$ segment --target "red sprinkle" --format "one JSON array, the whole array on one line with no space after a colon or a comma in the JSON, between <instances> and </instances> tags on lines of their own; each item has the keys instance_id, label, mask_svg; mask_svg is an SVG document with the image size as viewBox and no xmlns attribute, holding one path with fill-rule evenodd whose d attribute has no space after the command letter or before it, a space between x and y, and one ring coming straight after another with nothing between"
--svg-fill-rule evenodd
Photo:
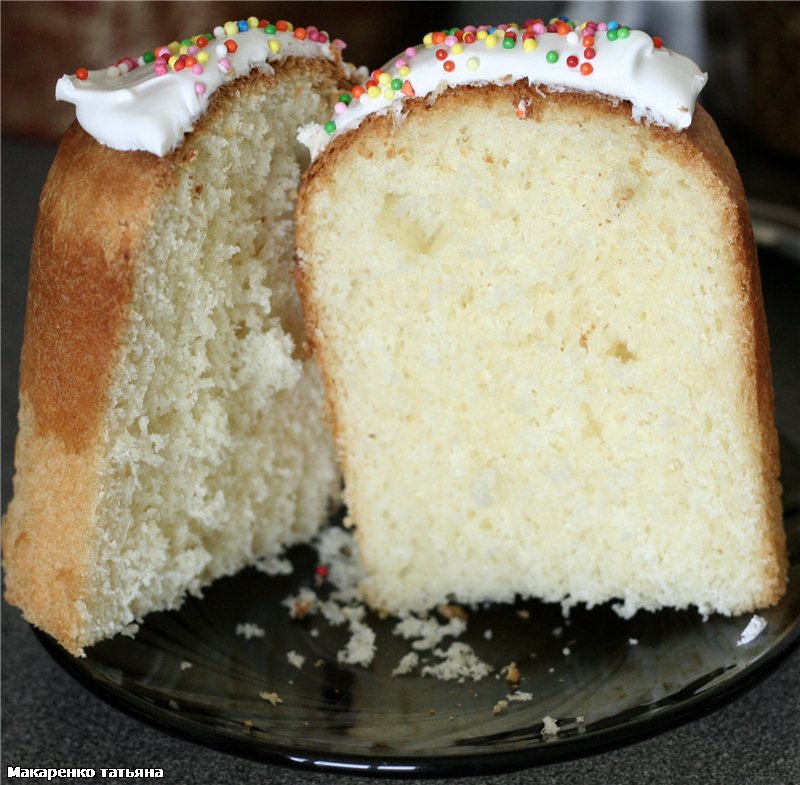
<instances>
[{"instance_id":1,"label":"red sprinkle","mask_svg":"<svg viewBox=\"0 0 800 785\"><path fill-rule=\"evenodd\" d=\"M653 40L655 48L662 48L663 44L663 40L659 37L655 36L654 35Z\"/></svg>"},{"instance_id":2,"label":"red sprinkle","mask_svg":"<svg viewBox=\"0 0 800 785\"><path fill-rule=\"evenodd\" d=\"M81 67L76 70L76 77L80 80L87 80L89 73L86 68Z\"/></svg>"},{"instance_id":3,"label":"red sprinkle","mask_svg":"<svg viewBox=\"0 0 800 785\"><path fill-rule=\"evenodd\" d=\"M435 53L436 58L441 61L446 60L448 55L447 51L444 49L437 49Z\"/></svg>"},{"instance_id":4,"label":"red sprinkle","mask_svg":"<svg viewBox=\"0 0 800 785\"><path fill-rule=\"evenodd\" d=\"M315 574L321 578L326 578L329 573L329 568L325 565L318 565L315 569Z\"/></svg>"},{"instance_id":5,"label":"red sprinkle","mask_svg":"<svg viewBox=\"0 0 800 785\"><path fill-rule=\"evenodd\" d=\"M451 72L455 69L455 65L454 61L450 60L448 60L443 63L443 67L445 71L450 72Z\"/></svg>"},{"instance_id":6,"label":"red sprinkle","mask_svg":"<svg viewBox=\"0 0 800 785\"><path fill-rule=\"evenodd\" d=\"M577 56L573 55L567 57L566 63L568 67L573 68L577 66L579 61Z\"/></svg>"},{"instance_id":7,"label":"red sprinkle","mask_svg":"<svg viewBox=\"0 0 800 785\"><path fill-rule=\"evenodd\" d=\"M596 56L596 52L594 48L589 47L584 50L584 57L587 59L592 59Z\"/></svg>"},{"instance_id":8,"label":"red sprinkle","mask_svg":"<svg viewBox=\"0 0 800 785\"><path fill-rule=\"evenodd\" d=\"M238 50L238 45L234 40L229 39L225 41L225 47L229 53L234 53Z\"/></svg>"},{"instance_id":9,"label":"red sprinkle","mask_svg":"<svg viewBox=\"0 0 800 785\"><path fill-rule=\"evenodd\" d=\"M203 48L207 46L209 42L207 37L203 36L199 36L197 39L196 44L199 48Z\"/></svg>"},{"instance_id":10,"label":"red sprinkle","mask_svg":"<svg viewBox=\"0 0 800 785\"><path fill-rule=\"evenodd\" d=\"M284 32L288 30L288 22L284 20L281 20L277 22L275 26L278 31Z\"/></svg>"},{"instance_id":11,"label":"red sprinkle","mask_svg":"<svg viewBox=\"0 0 800 785\"><path fill-rule=\"evenodd\" d=\"M463 41L464 43L471 44L475 42L476 41L476 37L474 33L469 32L464 34Z\"/></svg>"}]
</instances>

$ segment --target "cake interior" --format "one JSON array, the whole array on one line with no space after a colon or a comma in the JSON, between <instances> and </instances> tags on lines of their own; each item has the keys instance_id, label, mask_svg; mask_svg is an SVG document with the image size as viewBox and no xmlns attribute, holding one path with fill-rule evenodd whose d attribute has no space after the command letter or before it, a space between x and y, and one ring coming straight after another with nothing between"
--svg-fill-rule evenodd
<instances>
[{"instance_id":1,"label":"cake interior","mask_svg":"<svg viewBox=\"0 0 800 785\"><path fill-rule=\"evenodd\" d=\"M764 477L764 444L755 413L751 321L744 297L730 202L706 166L689 161L663 136L610 109L587 115L586 106L559 100L540 101L525 121L517 118L508 95L475 92L470 97L447 94L390 129L378 122L335 151L309 184L299 240L310 304L342 449L347 502L368 574L364 587L371 604L394 611L422 610L444 601L512 600L517 595L591 604L617 599L623 613L666 605L732 612L756 606L779 580L776 553L764 546L774 477Z\"/></svg>"},{"instance_id":2,"label":"cake interior","mask_svg":"<svg viewBox=\"0 0 800 785\"><path fill-rule=\"evenodd\" d=\"M193 158L179 168L178 180L156 212L150 245L138 265L131 317L112 390L103 447L101 497L95 516L102 522L95 583L84 608L89 640L105 636L153 609L176 607L185 594L258 558L277 552L283 544L309 539L321 522L338 484L330 435L323 418L321 383L313 361L306 359L300 305L291 277L294 229L293 202L308 153L294 141L297 127L311 117L324 117L326 103L318 94L326 85L307 85L308 73L282 68L267 91L239 81L224 111L210 114L204 131L192 137Z\"/></svg>"}]
</instances>

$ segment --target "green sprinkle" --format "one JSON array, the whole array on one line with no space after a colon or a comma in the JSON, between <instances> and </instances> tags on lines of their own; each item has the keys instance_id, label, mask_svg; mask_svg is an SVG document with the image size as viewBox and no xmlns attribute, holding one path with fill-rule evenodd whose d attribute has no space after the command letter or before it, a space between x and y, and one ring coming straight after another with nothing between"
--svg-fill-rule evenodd
<instances>
[{"instance_id":1,"label":"green sprinkle","mask_svg":"<svg viewBox=\"0 0 800 785\"><path fill-rule=\"evenodd\" d=\"M329 134L333 134L336 130L336 124L333 120L326 122L324 127L326 132Z\"/></svg>"},{"instance_id":2,"label":"green sprinkle","mask_svg":"<svg viewBox=\"0 0 800 785\"><path fill-rule=\"evenodd\" d=\"M340 101L345 104L348 105L350 104L352 99L350 95L346 93L344 93L339 96L339 101Z\"/></svg>"},{"instance_id":3,"label":"green sprinkle","mask_svg":"<svg viewBox=\"0 0 800 785\"><path fill-rule=\"evenodd\" d=\"M142 58L145 63L150 63L154 62L155 58L153 52L148 51L148 52L143 53Z\"/></svg>"},{"instance_id":4,"label":"green sprinkle","mask_svg":"<svg viewBox=\"0 0 800 785\"><path fill-rule=\"evenodd\" d=\"M181 41L181 46L190 46L194 43L189 39L185 39Z\"/></svg>"},{"instance_id":5,"label":"green sprinkle","mask_svg":"<svg viewBox=\"0 0 800 785\"><path fill-rule=\"evenodd\" d=\"M390 85L393 90L398 91L396 90L401 90L403 86L403 82L401 79L397 78L392 80Z\"/></svg>"},{"instance_id":6,"label":"green sprinkle","mask_svg":"<svg viewBox=\"0 0 800 785\"><path fill-rule=\"evenodd\" d=\"M559 53L554 50L549 50L546 55L546 59L548 63L553 64L557 62L559 58Z\"/></svg>"},{"instance_id":7,"label":"green sprinkle","mask_svg":"<svg viewBox=\"0 0 800 785\"><path fill-rule=\"evenodd\" d=\"M607 33L607 38L609 41L613 41L617 40L618 36L618 31L616 30L608 30Z\"/></svg>"},{"instance_id":8,"label":"green sprinkle","mask_svg":"<svg viewBox=\"0 0 800 785\"><path fill-rule=\"evenodd\" d=\"M511 49L515 47L516 42L513 37L508 36L503 38L503 47L506 49Z\"/></svg>"},{"instance_id":9,"label":"green sprinkle","mask_svg":"<svg viewBox=\"0 0 800 785\"><path fill-rule=\"evenodd\" d=\"M265 34L271 35L275 35L277 31L276 27L273 25L267 25L264 29Z\"/></svg>"},{"instance_id":10,"label":"green sprinkle","mask_svg":"<svg viewBox=\"0 0 800 785\"><path fill-rule=\"evenodd\" d=\"M629 37L630 33L630 29L626 27L621 27L617 32L618 37L621 39L625 39Z\"/></svg>"}]
</instances>

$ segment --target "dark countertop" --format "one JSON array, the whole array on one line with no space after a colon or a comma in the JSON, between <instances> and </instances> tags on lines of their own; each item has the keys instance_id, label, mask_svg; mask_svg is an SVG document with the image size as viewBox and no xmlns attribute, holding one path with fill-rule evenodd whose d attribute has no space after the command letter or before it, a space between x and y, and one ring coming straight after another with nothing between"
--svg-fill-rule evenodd
<instances>
[{"instance_id":1,"label":"dark countertop","mask_svg":"<svg viewBox=\"0 0 800 785\"><path fill-rule=\"evenodd\" d=\"M162 734L115 710L74 682L46 653L16 609L2 603L2 771L5 779L8 767L161 767L167 784L332 782L334 776L282 769L240 759ZM482 780L506 783L649 783L750 783L761 785L800 783L800 653L796 651L782 668L733 703L711 715L635 745L594 757ZM37 198L55 148L11 140L2 141L2 256L3 278L2 475L3 509L8 505L16 415L17 365L22 332L27 266ZM745 180L759 198L791 198L797 186L796 169L777 171L773 178L755 161L743 165ZM786 369L796 377L800 368ZM338 780L345 783L353 778L342 776Z\"/></svg>"}]
</instances>

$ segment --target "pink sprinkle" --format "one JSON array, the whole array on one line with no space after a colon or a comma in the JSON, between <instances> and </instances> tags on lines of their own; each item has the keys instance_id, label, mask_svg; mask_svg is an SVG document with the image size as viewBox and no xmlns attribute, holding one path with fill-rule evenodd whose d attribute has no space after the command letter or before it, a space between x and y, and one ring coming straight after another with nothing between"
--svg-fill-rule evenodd
<instances>
[{"instance_id":1,"label":"pink sprinkle","mask_svg":"<svg viewBox=\"0 0 800 785\"><path fill-rule=\"evenodd\" d=\"M402 58L400 58L395 61L395 67L399 69L400 68L407 65L408 64L406 60Z\"/></svg>"},{"instance_id":2,"label":"pink sprinkle","mask_svg":"<svg viewBox=\"0 0 800 785\"><path fill-rule=\"evenodd\" d=\"M196 45L192 45L188 47L188 54L191 55L195 55L199 50L199 49Z\"/></svg>"},{"instance_id":3,"label":"pink sprinkle","mask_svg":"<svg viewBox=\"0 0 800 785\"><path fill-rule=\"evenodd\" d=\"M170 49L166 46L160 46L156 53L158 57L163 57L168 58L172 55Z\"/></svg>"},{"instance_id":4,"label":"pink sprinkle","mask_svg":"<svg viewBox=\"0 0 800 785\"><path fill-rule=\"evenodd\" d=\"M543 35L546 30L544 23L537 23L533 25L532 30L536 35Z\"/></svg>"},{"instance_id":5,"label":"pink sprinkle","mask_svg":"<svg viewBox=\"0 0 800 785\"><path fill-rule=\"evenodd\" d=\"M597 28L598 30L603 31L607 30L607 23L603 22L599 23L598 22Z\"/></svg>"},{"instance_id":6,"label":"pink sprinkle","mask_svg":"<svg viewBox=\"0 0 800 785\"><path fill-rule=\"evenodd\" d=\"M160 76L166 74L168 70L168 67L164 61L159 59L155 64L153 70L156 75Z\"/></svg>"},{"instance_id":7,"label":"pink sprinkle","mask_svg":"<svg viewBox=\"0 0 800 785\"><path fill-rule=\"evenodd\" d=\"M197 82L195 85L195 91L198 96L202 96L206 93L206 88L205 84L201 82Z\"/></svg>"},{"instance_id":8,"label":"pink sprinkle","mask_svg":"<svg viewBox=\"0 0 800 785\"><path fill-rule=\"evenodd\" d=\"M416 57L417 53L416 49L413 47L408 47L405 51L404 53L407 58L411 59L415 57Z\"/></svg>"},{"instance_id":9,"label":"pink sprinkle","mask_svg":"<svg viewBox=\"0 0 800 785\"><path fill-rule=\"evenodd\" d=\"M337 38L331 42L334 47L340 50L343 50L347 48L347 44L341 39Z\"/></svg>"},{"instance_id":10,"label":"pink sprinkle","mask_svg":"<svg viewBox=\"0 0 800 785\"><path fill-rule=\"evenodd\" d=\"M199 63L195 63L192 67L191 69L193 74L198 75L202 74L204 71L203 65Z\"/></svg>"},{"instance_id":11,"label":"pink sprinkle","mask_svg":"<svg viewBox=\"0 0 800 785\"><path fill-rule=\"evenodd\" d=\"M335 103L334 108L334 112L337 114L341 114L346 111L347 105L343 102L340 101Z\"/></svg>"},{"instance_id":12,"label":"pink sprinkle","mask_svg":"<svg viewBox=\"0 0 800 785\"><path fill-rule=\"evenodd\" d=\"M306 27L307 34L309 34L309 35L313 32L318 32L318 28L315 27L317 26L310 25Z\"/></svg>"},{"instance_id":13,"label":"pink sprinkle","mask_svg":"<svg viewBox=\"0 0 800 785\"><path fill-rule=\"evenodd\" d=\"M464 28L464 33L469 32L473 33L477 32L477 28L473 25L469 25Z\"/></svg>"},{"instance_id":14,"label":"pink sprinkle","mask_svg":"<svg viewBox=\"0 0 800 785\"><path fill-rule=\"evenodd\" d=\"M227 58L221 58L218 62L218 67L223 73L227 73L231 67L231 61Z\"/></svg>"},{"instance_id":15,"label":"pink sprinkle","mask_svg":"<svg viewBox=\"0 0 800 785\"><path fill-rule=\"evenodd\" d=\"M445 39L444 44L449 47L452 46L456 43L458 39L453 35L448 35Z\"/></svg>"},{"instance_id":16,"label":"pink sprinkle","mask_svg":"<svg viewBox=\"0 0 800 785\"><path fill-rule=\"evenodd\" d=\"M310 28L307 28L307 34L308 38L314 42L320 42L320 33L315 29L311 30Z\"/></svg>"}]
</instances>

